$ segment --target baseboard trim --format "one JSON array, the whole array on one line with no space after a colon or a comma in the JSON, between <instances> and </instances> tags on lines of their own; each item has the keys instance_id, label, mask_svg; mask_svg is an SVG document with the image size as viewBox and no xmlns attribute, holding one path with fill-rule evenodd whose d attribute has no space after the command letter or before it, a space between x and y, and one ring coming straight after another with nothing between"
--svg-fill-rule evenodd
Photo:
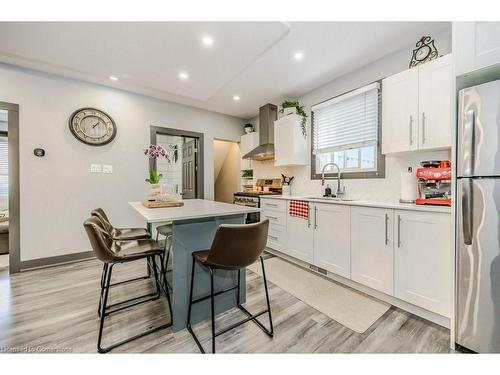
<instances>
[{"instance_id":1,"label":"baseboard trim","mask_svg":"<svg viewBox=\"0 0 500 375\"><path fill-rule=\"evenodd\" d=\"M353 281L329 272L325 275L310 268L308 263L302 261L287 255L279 251L266 247L266 251L272 254L288 261L302 267L311 272L323 277L337 282L344 285L381 300L408 312L439 325L450 330L450 318L438 314L424 309L401 300L395 297L387 295L383 293Z\"/></svg>"},{"instance_id":2,"label":"baseboard trim","mask_svg":"<svg viewBox=\"0 0 500 375\"><path fill-rule=\"evenodd\" d=\"M50 267L66 263L70 263L93 258L96 257L92 251L86 251L88 252L83 252L63 255L36 259L24 261L20 261L20 267L21 271L25 271L39 268L43 268Z\"/></svg>"}]
</instances>

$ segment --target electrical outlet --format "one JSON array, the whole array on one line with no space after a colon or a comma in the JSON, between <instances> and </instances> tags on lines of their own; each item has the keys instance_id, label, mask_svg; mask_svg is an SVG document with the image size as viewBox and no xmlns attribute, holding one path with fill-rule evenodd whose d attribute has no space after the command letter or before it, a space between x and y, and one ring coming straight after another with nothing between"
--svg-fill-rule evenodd
<instances>
[{"instance_id":1,"label":"electrical outlet","mask_svg":"<svg viewBox=\"0 0 500 375\"><path fill-rule=\"evenodd\" d=\"M112 174L113 172L113 166L111 165L103 165L102 168L102 172L106 174Z\"/></svg>"},{"instance_id":2,"label":"electrical outlet","mask_svg":"<svg viewBox=\"0 0 500 375\"><path fill-rule=\"evenodd\" d=\"M101 173L102 171L102 169L101 164L91 164L90 167L90 173Z\"/></svg>"}]
</instances>

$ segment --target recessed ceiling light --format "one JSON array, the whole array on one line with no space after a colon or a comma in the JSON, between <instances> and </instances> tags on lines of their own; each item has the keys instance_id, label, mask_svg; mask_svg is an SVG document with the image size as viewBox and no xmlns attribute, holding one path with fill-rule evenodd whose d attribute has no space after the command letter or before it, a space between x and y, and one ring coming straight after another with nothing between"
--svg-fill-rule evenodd
<instances>
[{"instance_id":1,"label":"recessed ceiling light","mask_svg":"<svg viewBox=\"0 0 500 375\"><path fill-rule=\"evenodd\" d=\"M304 57L304 53L302 52L296 52L293 57L294 57L295 60L300 60Z\"/></svg>"},{"instance_id":2,"label":"recessed ceiling light","mask_svg":"<svg viewBox=\"0 0 500 375\"><path fill-rule=\"evenodd\" d=\"M119 80L118 77L112 75L108 77L110 78L109 79L113 81L118 81Z\"/></svg>"},{"instance_id":3,"label":"recessed ceiling light","mask_svg":"<svg viewBox=\"0 0 500 375\"><path fill-rule=\"evenodd\" d=\"M206 36L202 38L203 45L204 44L208 46L210 46L214 44L214 40L213 38L209 36Z\"/></svg>"},{"instance_id":4,"label":"recessed ceiling light","mask_svg":"<svg viewBox=\"0 0 500 375\"><path fill-rule=\"evenodd\" d=\"M179 74L179 78L183 80L187 80L189 77L189 75L185 72L180 72Z\"/></svg>"},{"instance_id":5,"label":"recessed ceiling light","mask_svg":"<svg viewBox=\"0 0 500 375\"><path fill-rule=\"evenodd\" d=\"M236 95L234 95L233 98L234 101L240 101L240 96Z\"/></svg>"}]
</instances>

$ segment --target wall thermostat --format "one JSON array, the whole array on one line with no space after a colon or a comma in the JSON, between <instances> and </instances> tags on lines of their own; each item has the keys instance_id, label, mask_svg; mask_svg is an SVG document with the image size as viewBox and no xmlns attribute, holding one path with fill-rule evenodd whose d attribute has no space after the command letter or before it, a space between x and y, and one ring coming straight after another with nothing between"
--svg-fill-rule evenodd
<instances>
[{"instance_id":1,"label":"wall thermostat","mask_svg":"<svg viewBox=\"0 0 500 375\"><path fill-rule=\"evenodd\" d=\"M35 148L34 151L34 155L38 157L41 157L45 156L45 150L41 148Z\"/></svg>"}]
</instances>

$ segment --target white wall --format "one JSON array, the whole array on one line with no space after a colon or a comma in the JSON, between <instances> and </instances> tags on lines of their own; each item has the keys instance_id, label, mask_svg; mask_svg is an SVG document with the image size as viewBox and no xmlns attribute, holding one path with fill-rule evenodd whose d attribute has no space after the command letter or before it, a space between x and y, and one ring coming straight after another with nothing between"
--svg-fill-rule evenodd
<instances>
[{"instance_id":1,"label":"white wall","mask_svg":"<svg viewBox=\"0 0 500 375\"><path fill-rule=\"evenodd\" d=\"M408 48L387 56L360 69L345 75L318 88L299 98L300 104L304 106L306 113L310 116L311 106L328 99L407 69L414 46L408 46ZM400 189L400 172L405 171L408 166L417 167L422 160L451 159L450 151L442 151L438 152L420 152L394 157L386 157L386 178L373 179L343 180L349 194L356 198L370 200L395 201L399 199ZM292 186L292 194L299 195L316 195L323 194L324 190L319 180L310 180L310 166L304 167L297 167L281 168L274 167L272 160L262 162L253 162L254 178L270 178L275 177L279 178L281 173L296 176ZM451 52L451 33L433 36L439 53L443 55ZM310 153L310 138L311 134L310 117L308 117L308 145ZM248 121L258 127L258 117Z\"/></svg>"},{"instance_id":2,"label":"white wall","mask_svg":"<svg viewBox=\"0 0 500 375\"><path fill-rule=\"evenodd\" d=\"M236 118L155 99L105 87L0 65L0 101L20 104L20 178L21 260L28 260L91 250L82 225L92 208L101 206L109 212L111 220L118 226L145 225L126 202L144 199L147 188L144 181L147 175L148 162L142 151L150 142L149 126L161 126L205 133L204 170L205 198L213 199L213 138L220 138L238 141L243 131L243 121ZM68 127L69 116L74 110L86 106L95 107L103 110L112 116L116 123L118 130L116 139L110 144L102 147L92 147L77 141L71 134ZM89 174L90 163L113 164L113 174ZM46 149L46 156L42 158L34 157L33 150L36 146Z\"/></svg>"}]
</instances>

